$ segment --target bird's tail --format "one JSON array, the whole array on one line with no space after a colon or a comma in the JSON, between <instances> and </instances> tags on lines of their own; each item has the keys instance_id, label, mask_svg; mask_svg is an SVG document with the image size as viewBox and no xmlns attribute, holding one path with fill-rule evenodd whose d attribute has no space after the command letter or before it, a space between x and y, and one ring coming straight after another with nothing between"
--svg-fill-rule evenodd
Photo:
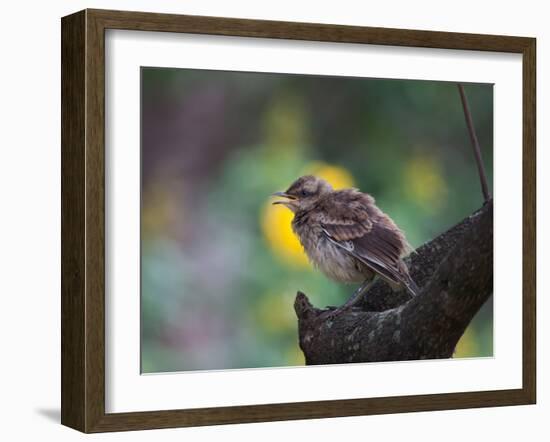
<instances>
[{"instance_id":1,"label":"bird's tail","mask_svg":"<svg viewBox=\"0 0 550 442\"><path fill-rule=\"evenodd\" d=\"M418 295L420 293L420 289L419 288L412 278L408 275L406 276L408 276L404 283L405 287L410 294L414 297Z\"/></svg>"},{"instance_id":2,"label":"bird's tail","mask_svg":"<svg viewBox=\"0 0 550 442\"><path fill-rule=\"evenodd\" d=\"M420 293L420 289L410 275L408 269L406 265L403 261L400 261L400 267L399 265L401 276L401 280L403 285L410 294L414 297Z\"/></svg>"}]
</instances>

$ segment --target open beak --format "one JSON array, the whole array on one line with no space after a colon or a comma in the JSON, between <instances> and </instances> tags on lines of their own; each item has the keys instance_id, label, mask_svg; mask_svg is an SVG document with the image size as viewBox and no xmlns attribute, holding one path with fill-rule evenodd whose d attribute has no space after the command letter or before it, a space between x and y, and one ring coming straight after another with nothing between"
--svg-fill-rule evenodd
<instances>
[{"instance_id":1,"label":"open beak","mask_svg":"<svg viewBox=\"0 0 550 442\"><path fill-rule=\"evenodd\" d=\"M286 198L287 200L278 200L272 203L274 205L278 204L282 204L287 205L291 201L287 201L290 200L296 200L296 197L295 197L284 192L276 192L271 195L272 196Z\"/></svg>"}]
</instances>

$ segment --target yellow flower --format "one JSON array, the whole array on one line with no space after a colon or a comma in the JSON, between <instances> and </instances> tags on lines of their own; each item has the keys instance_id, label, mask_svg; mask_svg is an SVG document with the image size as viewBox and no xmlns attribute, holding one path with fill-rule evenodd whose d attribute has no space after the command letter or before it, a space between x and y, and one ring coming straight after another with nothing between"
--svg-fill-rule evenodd
<instances>
[{"instance_id":1,"label":"yellow flower","mask_svg":"<svg viewBox=\"0 0 550 442\"><path fill-rule=\"evenodd\" d=\"M260 323L262 328L272 333L283 332L289 330L294 330L296 326L296 317L293 310L294 296L294 291L271 292L266 293L258 299L258 303L254 313L256 320Z\"/></svg>"},{"instance_id":2,"label":"yellow flower","mask_svg":"<svg viewBox=\"0 0 550 442\"><path fill-rule=\"evenodd\" d=\"M264 118L265 141L267 146L271 148L273 152L286 153L290 151L301 150L309 144L308 115L305 108L303 100L298 96L294 94L280 94L270 104Z\"/></svg>"},{"instance_id":3,"label":"yellow flower","mask_svg":"<svg viewBox=\"0 0 550 442\"><path fill-rule=\"evenodd\" d=\"M298 345L293 343L286 351L286 357L287 365L300 366L305 364L305 358L303 353L298 346Z\"/></svg>"},{"instance_id":4,"label":"yellow flower","mask_svg":"<svg viewBox=\"0 0 550 442\"><path fill-rule=\"evenodd\" d=\"M169 192L160 184L150 188L143 194L142 217L142 228L144 236L161 233L166 233L166 231L172 224L177 214L174 207L173 195Z\"/></svg>"},{"instance_id":5,"label":"yellow flower","mask_svg":"<svg viewBox=\"0 0 550 442\"><path fill-rule=\"evenodd\" d=\"M350 172L343 168L342 167L330 165L322 162L317 161L311 163L305 167L303 173L300 175L314 175L324 179L331 184L334 189L339 189L353 187L354 185L354 179Z\"/></svg>"},{"instance_id":6,"label":"yellow flower","mask_svg":"<svg viewBox=\"0 0 550 442\"><path fill-rule=\"evenodd\" d=\"M309 266L308 260L298 239L292 230L291 223L293 216L292 212L286 208L280 205L272 205L271 202L267 202L262 209L261 220L261 226L264 236L272 250L281 260L291 266L304 267Z\"/></svg>"},{"instance_id":7,"label":"yellow flower","mask_svg":"<svg viewBox=\"0 0 550 442\"><path fill-rule=\"evenodd\" d=\"M261 211L260 220L262 232L270 247L277 257L290 266L305 268L309 266L308 260L298 239L292 230L291 223L293 216L292 212L286 208L280 205L272 205L271 201L267 201ZM322 178L329 182L335 189L351 187L355 184L352 175L344 168L320 162L312 162L305 167L301 175L311 174Z\"/></svg>"},{"instance_id":8,"label":"yellow flower","mask_svg":"<svg viewBox=\"0 0 550 442\"><path fill-rule=\"evenodd\" d=\"M440 164L436 157L425 155L417 155L406 164L404 172L404 183L406 183L405 189L409 196L421 205L428 210L437 210L444 202L447 195L447 187L442 172Z\"/></svg>"},{"instance_id":9,"label":"yellow flower","mask_svg":"<svg viewBox=\"0 0 550 442\"><path fill-rule=\"evenodd\" d=\"M453 357L455 358L474 357L479 356L479 349L476 340L476 335L472 328L473 327L468 327L456 346L455 351Z\"/></svg>"}]
</instances>

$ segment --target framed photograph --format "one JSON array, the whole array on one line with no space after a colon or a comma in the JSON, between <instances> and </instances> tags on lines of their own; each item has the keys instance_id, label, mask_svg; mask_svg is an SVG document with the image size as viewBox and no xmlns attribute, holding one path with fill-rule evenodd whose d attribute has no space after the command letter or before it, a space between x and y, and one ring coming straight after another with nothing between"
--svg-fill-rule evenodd
<instances>
[{"instance_id":1,"label":"framed photograph","mask_svg":"<svg viewBox=\"0 0 550 442\"><path fill-rule=\"evenodd\" d=\"M97 432L530 404L536 399L535 293L535 42L533 38L85 9L62 20L62 423L84 432Z\"/></svg>"}]
</instances>

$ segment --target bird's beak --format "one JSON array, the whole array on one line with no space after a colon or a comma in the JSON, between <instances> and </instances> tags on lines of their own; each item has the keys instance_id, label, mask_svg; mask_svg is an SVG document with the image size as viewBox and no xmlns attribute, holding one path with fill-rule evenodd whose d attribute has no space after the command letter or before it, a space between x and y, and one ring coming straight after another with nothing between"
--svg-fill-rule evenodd
<instances>
[{"instance_id":1,"label":"bird's beak","mask_svg":"<svg viewBox=\"0 0 550 442\"><path fill-rule=\"evenodd\" d=\"M272 196L286 198L287 200L278 200L272 203L274 205L279 204L288 205L290 201L287 201L290 200L294 200L297 198L284 192L276 192L271 195Z\"/></svg>"}]
</instances>

